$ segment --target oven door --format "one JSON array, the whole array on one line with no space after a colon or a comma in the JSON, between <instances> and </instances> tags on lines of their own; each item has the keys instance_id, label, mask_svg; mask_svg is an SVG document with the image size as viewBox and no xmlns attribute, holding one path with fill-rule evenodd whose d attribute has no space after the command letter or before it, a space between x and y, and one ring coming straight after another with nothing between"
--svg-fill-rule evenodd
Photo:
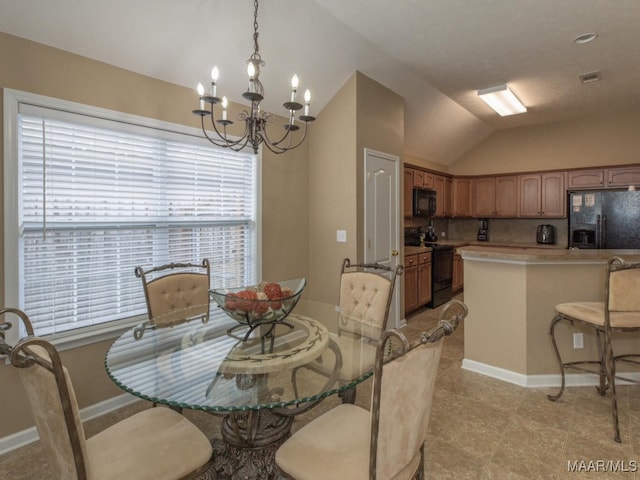
<instances>
[{"instance_id":1,"label":"oven door","mask_svg":"<svg viewBox=\"0 0 640 480\"><path fill-rule=\"evenodd\" d=\"M453 272L453 247L448 247L436 246L432 252L432 299L428 307L435 308L451 300L453 296L452 288Z\"/></svg>"}]
</instances>

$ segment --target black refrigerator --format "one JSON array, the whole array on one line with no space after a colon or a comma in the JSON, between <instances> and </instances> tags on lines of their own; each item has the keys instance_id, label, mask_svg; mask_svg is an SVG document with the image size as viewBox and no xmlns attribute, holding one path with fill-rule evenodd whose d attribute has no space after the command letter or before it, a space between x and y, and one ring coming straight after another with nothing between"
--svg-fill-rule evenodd
<instances>
[{"instance_id":1,"label":"black refrigerator","mask_svg":"<svg viewBox=\"0 0 640 480\"><path fill-rule=\"evenodd\" d=\"M584 248L625 249L640 249L640 191L617 191L601 190L597 191L572 191L568 193L569 230L569 247Z\"/></svg>"}]
</instances>

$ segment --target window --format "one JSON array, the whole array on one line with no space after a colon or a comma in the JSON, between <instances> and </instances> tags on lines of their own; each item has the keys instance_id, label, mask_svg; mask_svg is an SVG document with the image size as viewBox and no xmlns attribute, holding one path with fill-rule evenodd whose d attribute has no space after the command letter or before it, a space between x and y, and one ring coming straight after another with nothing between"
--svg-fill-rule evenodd
<instances>
[{"instance_id":1,"label":"window","mask_svg":"<svg viewBox=\"0 0 640 480\"><path fill-rule=\"evenodd\" d=\"M16 305L25 310L34 323L36 334L60 337L127 324L147 313L141 281L133 274L136 266L150 267L176 261L197 263L207 257L211 264L212 287L224 288L256 283L258 259L257 198L257 158L253 154L220 149L180 127L146 120L102 110L78 111L78 105L55 101L54 108L37 100L17 98L13 116L4 123L13 122L17 147L4 161L12 164L5 179L6 263L7 305Z\"/></svg>"}]
</instances>

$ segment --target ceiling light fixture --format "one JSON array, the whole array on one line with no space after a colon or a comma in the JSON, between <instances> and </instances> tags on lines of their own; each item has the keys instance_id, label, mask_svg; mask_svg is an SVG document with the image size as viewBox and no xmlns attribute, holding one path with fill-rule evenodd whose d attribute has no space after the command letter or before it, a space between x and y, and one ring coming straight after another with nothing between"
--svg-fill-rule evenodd
<instances>
[{"instance_id":1,"label":"ceiling light fixture","mask_svg":"<svg viewBox=\"0 0 640 480\"><path fill-rule=\"evenodd\" d=\"M250 111L244 110L238 115L237 119L245 122L245 130L242 136L237 139L231 138L227 133L227 126L234 123L227 118L227 108L228 102L226 97L217 97L217 84L219 73L217 66L214 66L211 72L211 88L210 95L205 95L205 90L202 83L198 83L199 108L191 112L201 117L202 130L206 138L216 146L228 148L237 151L241 150L249 143L253 149L254 153L258 152L259 145L263 144L272 152L280 154L297 147L303 142L306 136L308 123L314 121L315 117L309 115L310 103L310 91L306 90L304 97L305 102L304 106L296 101L299 80L296 74L291 79L291 96L289 101L282 104L288 112L288 123L284 126L285 132L282 137L272 141L267 134L267 124L274 122L274 115L260 111L260 103L264 97L264 88L259 78L260 70L265 64L259 53L258 38L258 0L254 0L254 32L253 36L254 44L254 52L247 61L247 72L249 79L248 90L241 95L251 103ZM216 139L206 131L204 117L211 117L211 124L217 137ZM296 113L304 107L304 114L297 116L298 120L304 123L304 131L298 135L293 134L302 128L296 124ZM215 120L214 109L215 104L220 104L222 110L220 119Z\"/></svg>"},{"instance_id":2,"label":"ceiling light fixture","mask_svg":"<svg viewBox=\"0 0 640 480\"><path fill-rule=\"evenodd\" d=\"M501 116L506 116L518 114L526 112L527 108L523 105L508 87L506 84L496 86L482 89L479 89L477 93L479 97Z\"/></svg>"}]
</instances>

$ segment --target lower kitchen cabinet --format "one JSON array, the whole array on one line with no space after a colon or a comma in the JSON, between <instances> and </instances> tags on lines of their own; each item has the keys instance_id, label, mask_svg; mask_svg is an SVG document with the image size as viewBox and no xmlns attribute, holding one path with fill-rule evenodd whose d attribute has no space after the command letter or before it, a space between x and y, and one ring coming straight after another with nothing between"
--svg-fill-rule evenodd
<instances>
[{"instance_id":1,"label":"lower kitchen cabinet","mask_svg":"<svg viewBox=\"0 0 640 480\"><path fill-rule=\"evenodd\" d=\"M463 262L462 258L460 254L455 253L453 257L453 267L452 290L453 292L457 292L463 288L464 280L464 273Z\"/></svg>"},{"instance_id":2,"label":"lower kitchen cabinet","mask_svg":"<svg viewBox=\"0 0 640 480\"><path fill-rule=\"evenodd\" d=\"M431 252L425 253L406 255L404 263L405 301L405 314L425 305L431 301L432 295L431 258Z\"/></svg>"}]
</instances>

